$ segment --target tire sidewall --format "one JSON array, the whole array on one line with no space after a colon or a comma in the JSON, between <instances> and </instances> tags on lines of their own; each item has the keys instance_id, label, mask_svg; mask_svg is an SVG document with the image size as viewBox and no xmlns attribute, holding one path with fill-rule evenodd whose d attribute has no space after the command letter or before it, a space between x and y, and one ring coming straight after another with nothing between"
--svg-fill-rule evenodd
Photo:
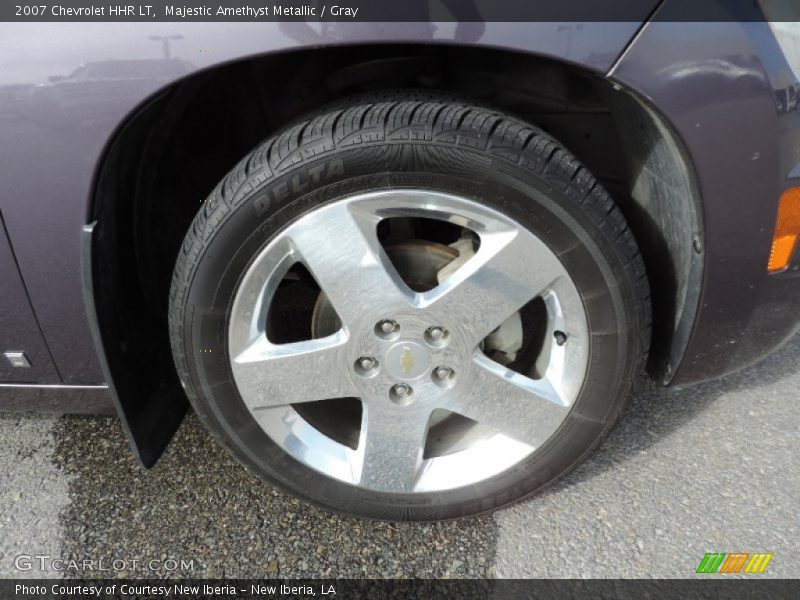
<instances>
[{"instance_id":1,"label":"tire sidewall","mask_svg":"<svg viewBox=\"0 0 800 600\"><path fill-rule=\"evenodd\" d=\"M555 184L553 179L475 149L388 142L378 145L341 150L320 159L303 162L243 194L203 241L203 251L193 264L188 293L184 298L180 352L186 357L187 391L197 411L217 430L235 456L260 475L328 508L374 518L427 520L459 517L491 510L531 494L571 468L594 447L615 420L635 376L638 338L634 295L624 267L625 256L587 214L579 199ZM229 312L239 283L251 261L280 231L311 210L354 194L397 188L429 189L471 199L502 212L536 234L560 258L583 299L590 334L588 366L583 388L561 428L540 448L512 468L487 480L457 489L427 494L389 494L362 489L327 477L300 463L275 444L256 422L239 395L231 372L227 341Z\"/></svg>"}]
</instances>

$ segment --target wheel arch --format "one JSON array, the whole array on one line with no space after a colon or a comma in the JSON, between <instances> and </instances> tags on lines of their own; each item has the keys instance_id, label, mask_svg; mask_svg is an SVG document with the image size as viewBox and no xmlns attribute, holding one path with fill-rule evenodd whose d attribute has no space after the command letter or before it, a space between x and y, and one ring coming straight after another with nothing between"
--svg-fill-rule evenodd
<instances>
[{"instance_id":1,"label":"wheel arch","mask_svg":"<svg viewBox=\"0 0 800 600\"><path fill-rule=\"evenodd\" d=\"M665 384L671 377L671 366L679 362L693 324L702 273L702 212L692 167L679 139L654 107L595 72L560 60L511 51L450 46L383 45L370 47L370 61L363 61L364 47L329 48L323 53L305 50L239 60L191 76L164 89L134 110L114 134L98 166L88 221L97 225L85 234L85 293L101 358L120 413L141 463L148 467L156 461L183 418L187 404L171 359L166 322L170 276L185 231L208 193L231 167L261 140L299 116L350 94L400 88L429 88L487 102L530 121L552 133L601 180L622 209L641 248L653 292L654 328L650 373ZM284 81L278 94L269 82Z\"/></svg>"}]
</instances>

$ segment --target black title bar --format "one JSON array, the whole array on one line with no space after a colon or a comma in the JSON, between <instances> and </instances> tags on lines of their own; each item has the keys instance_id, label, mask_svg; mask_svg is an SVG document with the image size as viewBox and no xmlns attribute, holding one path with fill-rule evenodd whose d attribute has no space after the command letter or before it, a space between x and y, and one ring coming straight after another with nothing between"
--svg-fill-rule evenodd
<instances>
[{"instance_id":1,"label":"black title bar","mask_svg":"<svg viewBox=\"0 0 800 600\"><path fill-rule=\"evenodd\" d=\"M666 21L758 21L767 19L774 21L800 21L800 2L777 0L333 0L176 0L146 0L136 3L119 0L5 0L0 5L0 21L15 22L64 22L105 21L116 22L237 21L400 22L642 22L650 18Z\"/></svg>"}]
</instances>

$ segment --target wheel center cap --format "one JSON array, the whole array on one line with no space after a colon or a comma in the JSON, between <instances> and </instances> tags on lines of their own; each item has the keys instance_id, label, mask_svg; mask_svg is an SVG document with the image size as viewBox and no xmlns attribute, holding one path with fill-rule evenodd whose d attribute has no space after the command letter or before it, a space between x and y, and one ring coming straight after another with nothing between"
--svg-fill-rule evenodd
<instances>
[{"instance_id":1,"label":"wheel center cap","mask_svg":"<svg viewBox=\"0 0 800 600\"><path fill-rule=\"evenodd\" d=\"M403 341L395 344L387 351L384 363L389 374L396 378L404 380L410 380L418 378L427 372L430 367L430 357L426 349L421 345L415 342Z\"/></svg>"}]
</instances>

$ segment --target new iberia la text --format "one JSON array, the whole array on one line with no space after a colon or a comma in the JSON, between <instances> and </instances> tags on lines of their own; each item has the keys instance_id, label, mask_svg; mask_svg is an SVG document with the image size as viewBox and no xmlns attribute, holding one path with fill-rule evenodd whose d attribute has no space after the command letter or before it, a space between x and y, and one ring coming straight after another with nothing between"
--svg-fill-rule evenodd
<instances>
[{"instance_id":1,"label":"new iberia la text","mask_svg":"<svg viewBox=\"0 0 800 600\"><path fill-rule=\"evenodd\" d=\"M245 588L235 586L230 584L218 585L209 584L197 585L176 584L172 589L176 595L185 594L217 597L234 596L247 593L255 597L271 596L321 596L332 597L336 595L335 587L331 584L317 584L313 585L303 584L281 584L251 583Z\"/></svg>"}]
</instances>

